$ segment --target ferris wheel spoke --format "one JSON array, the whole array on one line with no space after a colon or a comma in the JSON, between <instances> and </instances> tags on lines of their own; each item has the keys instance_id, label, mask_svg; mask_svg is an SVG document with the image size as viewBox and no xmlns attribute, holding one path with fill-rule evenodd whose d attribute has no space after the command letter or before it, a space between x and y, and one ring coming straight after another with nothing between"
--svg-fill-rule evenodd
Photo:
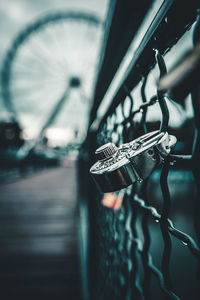
<instances>
[{"instance_id":1,"label":"ferris wheel spoke","mask_svg":"<svg viewBox=\"0 0 200 300\"><path fill-rule=\"evenodd\" d=\"M47 93L49 92L49 87L43 87L43 88L42 92L40 89L31 89L21 90L15 90L11 92L13 97L16 101L18 100L18 105L20 101L18 99L21 99L21 102L24 102L24 106L27 107L27 103L25 102L24 101L24 97L29 104L29 106L34 106L37 99L39 100L40 99L44 101L47 99L49 99L48 104L51 102L50 99L53 99L53 101L57 101L53 98L56 96L61 94L59 90L59 92L54 90L51 91L51 94Z\"/></svg>"},{"instance_id":2,"label":"ferris wheel spoke","mask_svg":"<svg viewBox=\"0 0 200 300\"><path fill-rule=\"evenodd\" d=\"M52 30L51 28L47 27L45 30L46 35L48 35L50 37L54 44L55 50L58 56L58 58L59 56L62 62L63 62L62 67L64 64L67 68L65 69L69 69L69 61L67 59L66 55L63 51L62 42L63 44L63 40L62 38L60 42L58 35L56 35L56 30Z\"/></svg>"},{"instance_id":3,"label":"ferris wheel spoke","mask_svg":"<svg viewBox=\"0 0 200 300\"><path fill-rule=\"evenodd\" d=\"M23 53L22 52L21 59L23 62L24 58L28 60L29 58L30 69L33 65L34 66L40 69L40 68L49 72L50 73L56 73L59 69L55 61L52 60L52 58L50 58L44 55L44 53L38 49L37 45L31 40L26 50L26 54L25 58Z\"/></svg>"},{"instance_id":4,"label":"ferris wheel spoke","mask_svg":"<svg viewBox=\"0 0 200 300\"><path fill-rule=\"evenodd\" d=\"M22 95L27 96L25 95L29 93L29 94L35 92L33 91L38 91L40 94L42 89L42 92L45 91L49 92L49 89L53 89L54 91L59 90L59 91L65 88L65 84L61 84L61 81L59 80L52 80L48 79L41 81L37 81L33 82L25 81L23 77L23 80L19 81L19 78L18 80L14 85L12 89L14 95L15 93L19 95Z\"/></svg>"},{"instance_id":5,"label":"ferris wheel spoke","mask_svg":"<svg viewBox=\"0 0 200 300\"><path fill-rule=\"evenodd\" d=\"M103 32L100 22L92 16L82 13L64 13L46 16L43 21L39 20L29 26L19 34L19 38L14 41L11 51L13 57L9 62L9 55L5 60L5 64L3 67L5 76L4 79L3 91L4 99L14 106L22 123L22 127L27 126L28 122L24 116L26 111L30 111L38 120L46 120L48 115L51 114L57 102L62 96L68 85L72 92L63 105L61 115L63 111L63 123L68 124L68 120L73 124L78 123L77 127L79 127L79 119L86 118L86 113L91 102L91 98L95 79L99 50L102 39ZM74 86L71 85L73 79L77 79L81 83ZM59 119L54 117L56 123ZM77 111L81 117L77 117Z\"/></svg>"}]
</instances>

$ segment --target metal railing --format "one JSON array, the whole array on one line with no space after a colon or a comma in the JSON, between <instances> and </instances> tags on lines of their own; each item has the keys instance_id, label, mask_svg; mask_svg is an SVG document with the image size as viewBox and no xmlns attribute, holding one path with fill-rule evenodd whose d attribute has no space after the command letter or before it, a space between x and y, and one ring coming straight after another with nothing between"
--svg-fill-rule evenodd
<instances>
[{"instance_id":1,"label":"metal railing","mask_svg":"<svg viewBox=\"0 0 200 300\"><path fill-rule=\"evenodd\" d=\"M93 182L89 180L88 186L89 192L89 200L88 204L90 225L90 250L88 260L89 266L90 284L89 288L91 299L116 299L183 299L176 291L175 283L171 269L171 261L173 257L173 251L174 243L172 237L176 238L178 242L183 243L188 249L190 253L196 260L196 289L190 299L198 299L200 272L200 163L200 120L199 116L200 110L199 83L191 91L194 114L195 132L192 151L189 155L176 152L169 155L165 160L163 166L157 169L162 198L162 205L152 206L148 188L151 183L151 177L141 183L137 182L127 188L122 190L120 195L123 199L123 203L120 209L116 211L103 206L102 201L103 196L95 187ZM125 101L113 105L98 124L95 131L89 131L85 148L89 155L88 164L85 168L88 172L88 165L91 166L95 149L104 144L111 141L118 145L128 142L149 131L148 123L146 121L146 117L149 107L157 103L160 107L162 117L159 131L170 131L168 124L171 111L169 111L166 102L166 98L171 101L164 91L158 89L156 94L148 102L144 91L148 75L142 79L141 96L143 102L138 109L133 111L133 104L134 100L127 86L123 85L124 91L130 102L129 115L125 115ZM172 207L168 177L171 168L176 168L176 164L182 173L185 168L192 171L194 188L196 187L193 218L196 237L190 235L176 227L171 217ZM160 249L161 263L154 263L153 258L155 250L151 249L153 243L152 234L152 219L160 225L160 245L156 246ZM155 58L160 71L160 78L166 75L166 68L163 56L155 49ZM160 292L152 291L152 279L155 288L155 278L160 288ZM120 109L124 119L119 123L116 111ZM141 114L140 122L136 124L135 119L136 114ZM186 264L183 257L182 265ZM179 285L187 283L179 282ZM177 190L181 189L180 185Z\"/></svg>"}]
</instances>

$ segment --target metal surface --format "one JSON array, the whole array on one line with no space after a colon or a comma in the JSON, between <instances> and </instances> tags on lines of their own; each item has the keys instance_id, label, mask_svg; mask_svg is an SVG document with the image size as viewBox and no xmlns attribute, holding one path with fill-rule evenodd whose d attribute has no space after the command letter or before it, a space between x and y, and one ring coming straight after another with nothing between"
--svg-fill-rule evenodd
<instances>
[{"instance_id":1,"label":"metal surface","mask_svg":"<svg viewBox=\"0 0 200 300\"><path fill-rule=\"evenodd\" d=\"M103 192L113 192L124 188L137 181L141 182L148 177L159 164L164 161L164 159L175 145L176 141L175 137L163 132L155 131L154 132L148 133L134 140L129 143L123 144L117 149L113 143L109 143L102 146L96 150L100 159L91 167L90 172L97 184Z\"/></svg>"},{"instance_id":2,"label":"metal surface","mask_svg":"<svg viewBox=\"0 0 200 300\"><path fill-rule=\"evenodd\" d=\"M130 90L125 86L126 97L130 100L129 111L125 113L125 101L114 103L111 109L105 113L95 131L89 131L85 148L89 156L85 170L88 176L84 183L88 185L88 206L90 226L90 250L88 254L90 265L90 285L89 289L90 299L103 300L113 299L118 300L181 299L187 300L200 298L199 282L200 278L200 200L200 181L199 157L200 137L200 120L199 116L200 108L199 102L200 96L199 83L192 90L192 103L194 111L194 121L190 120L193 127L188 126L175 128L169 126L169 121L175 106L167 107L166 102L167 95L162 91L158 89L156 95L149 100L145 94L145 87L148 77L148 73L146 78L141 78L140 84L142 104L134 111L133 101ZM114 142L119 149L125 150L130 141L135 141L138 137L159 127L159 121L155 124L146 121L146 115L156 103L160 108L161 114L160 131L163 136L167 132L177 135L178 143L180 137L184 138L184 143L190 146L188 152L178 147L164 158L164 164L156 166L154 172L140 183L136 179L135 173L133 178L135 182L119 191L103 195L96 188L89 176L89 168L95 161L95 150L103 144ZM159 69L161 78L166 72L166 66L159 48L155 53L155 60ZM132 174L129 169L131 163L126 156L121 161L126 165L128 170L122 169L124 173ZM105 201L112 201L118 199L122 202L119 207ZM104 181L102 185L106 186L106 179L102 176L107 166L99 171ZM119 177L116 171L117 179L113 179L112 185L115 185ZM116 113L120 111L122 118L118 119ZM135 72L139 72L138 68L133 68ZM148 163L141 163L142 168ZM101 162L108 163L109 159ZM192 133L195 126L195 135ZM162 151L162 147L156 151ZM178 15L176 21L180 20ZM168 31L165 38L168 38ZM121 169L121 165L116 165ZM105 173L108 178L108 172Z\"/></svg>"},{"instance_id":3,"label":"metal surface","mask_svg":"<svg viewBox=\"0 0 200 300\"><path fill-rule=\"evenodd\" d=\"M112 81L99 107L97 111L97 116L96 120L92 123L91 127L94 131L94 129L98 128L102 118L103 118L111 104L114 97L135 65L137 61L144 49L148 42L163 19L174 0L168 0L164 1L160 0L155 0L151 7L150 11L147 14L143 23L139 29L137 34L134 38L128 50L121 63L119 68Z\"/></svg>"},{"instance_id":4,"label":"metal surface","mask_svg":"<svg viewBox=\"0 0 200 300\"><path fill-rule=\"evenodd\" d=\"M100 162L101 161L107 160L111 158L112 158L113 155L117 152L117 148L114 143L108 143L104 145L99 148L95 151L96 156Z\"/></svg>"}]
</instances>

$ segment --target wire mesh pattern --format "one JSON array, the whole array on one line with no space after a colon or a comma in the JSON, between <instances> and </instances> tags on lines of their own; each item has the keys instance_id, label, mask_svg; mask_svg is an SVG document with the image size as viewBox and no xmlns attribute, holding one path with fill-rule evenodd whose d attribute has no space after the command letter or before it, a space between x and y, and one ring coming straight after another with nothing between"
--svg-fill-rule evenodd
<instances>
[{"instance_id":1,"label":"wire mesh pattern","mask_svg":"<svg viewBox=\"0 0 200 300\"><path fill-rule=\"evenodd\" d=\"M148 191L150 177L139 183L137 182L128 187L116 193L123 198L123 204L119 210L113 210L102 205L102 195L96 190L91 190L90 212L92 232L92 247L90 261L93 269L91 282L93 286L92 291L92 299L126 299L152 299L152 277L158 283L162 297L157 299L183 299L176 291L174 276L171 271L171 264L173 256L173 238L186 246L190 255L196 259L196 279L197 291L200 277L200 178L200 151L200 120L199 116L200 110L199 86L192 89L191 95L194 112L195 133L193 142L192 153L188 155L181 153L171 153L164 161L161 167L157 168L159 172L159 182L162 198L161 213L156 207L152 206ZM133 110L133 104L134 100L128 88L124 86L127 96L130 101L129 114L125 114L125 101L119 104L104 118L96 132L90 133L92 147L90 156L93 150L106 143L113 142L118 146L131 141L139 136L149 132L148 124L146 120L148 109L155 104L159 104L162 116L160 126L160 132L169 131L168 124L171 111L168 110L166 99L171 100L164 91L158 89L156 94L148 101L145 92L147 77L142 79L141 93L142 103L137 110ZM172 205L171 201L168 175L171 169L178 164L184 165L186 163L193 175L196 190L193 217L196 237L192 236L176 227L170 213ZM159 226L162 246L160 267L154 264L151 245L155 242L152 238L150 224L153 220ZM163 57L158 50L155 50L156 61L160 71L160 78L164 77L167 71ZM119 123L117 116L119 108L124 119ZM136 124L135 117L140 114L140 122ZM195 299L199 299L197 294Z\"/></svg>"},{"instance_id":2,"label":"wire mesh pattern","mask_svg":"<svg viewBox=\"0 0 200 300\"><path fill-rule=\"evenodd\" d=\"M198 135L194 143L193 152L191 155L173 154L169 155L160 169L160 184L163 200L163 205L161 213L154 207L150 205L150 201L147 196L147 192L148 178L141 183L136 183L120 192L123 193L123 204L120 210L114 211L102 206L100 196L94 196L97 198L94 205L93 227L95 228L95 235L94 239L96 258L95 263L97 276L96 281L96 292L95 299L138 299L151 299L149 295L151 278L152 275L156 277L163 295L163 299L181 299L174 291L170 269L170 261L172 254L172 244L171 237L174 237L187 246L189 251L199 262L200 258L199 237L199 197L197 195L196 204L195 228L198 242L191 236L175 227L172 220L169 217L171 205L170 195L168 183L168 174L171 166L180 161L189 161L193 172L197 187L199 190L199 169L198 164L199 150L199 122L198 113L195 113L196 120L196 124ZM96 147L108 142L114 141L118 145L129 141L137 137L137 131L134 131L134 117L139 113L142 115L140 119L140 133L147 133L146 115L148 108L158 102L161 108L162 116L160 131L164 131L168 130L169 112L165 100L166 99L164 93L159 92L147 102L144 92L146 82L144 78L141 92L143 103L137 110L133 111L131 104L128 118L123 113L123 107L124 103L120 104L124 118L122 122L117 122L115 110L100 127L93 142ZM153 262L150 250L151 243L152 243L149 226L149 219L151 218L159 223L164 245L161 262L161 270ZM160 69L160 77L166 72L163 57L156 51L157 62ZM133 98L125 86L126 91L131 103L133 103ZM193 98L193 103L198 103L197 99Z\"/></svg>"}]
</instances>

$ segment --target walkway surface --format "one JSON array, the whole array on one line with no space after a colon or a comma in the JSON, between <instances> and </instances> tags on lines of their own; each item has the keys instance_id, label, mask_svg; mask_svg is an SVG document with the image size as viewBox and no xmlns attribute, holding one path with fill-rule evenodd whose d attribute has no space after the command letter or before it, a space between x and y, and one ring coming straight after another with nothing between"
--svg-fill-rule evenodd
<instances>
[{"instance_id":1,"label":"walkway surface","mask_svg":"<svg viewBox=\"0 0 200 300\"><path fill-rule=\"evenodd\" d=\"M78 245L76 215L76 192L75 167L61 167L34 174L24 179L20 179L15 182L4 184L0 186L0 292L2 300L12 299L29 300L51 299L80 300L80 275L78 253Z\"/></svg>"}]
</instances>

